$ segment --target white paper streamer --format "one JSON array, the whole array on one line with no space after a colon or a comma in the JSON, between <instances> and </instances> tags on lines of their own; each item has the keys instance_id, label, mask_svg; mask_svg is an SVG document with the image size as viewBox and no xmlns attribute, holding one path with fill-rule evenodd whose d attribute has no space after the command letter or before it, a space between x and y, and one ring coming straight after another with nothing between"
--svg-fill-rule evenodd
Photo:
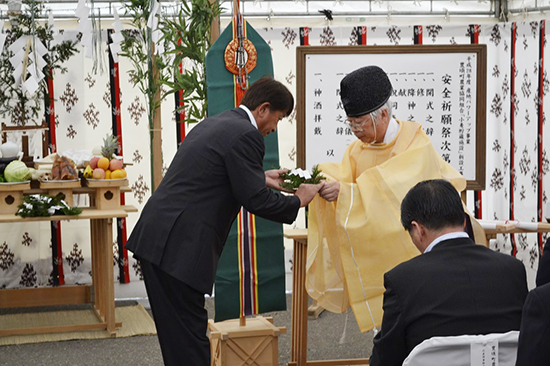
<instances>
[{"instance_id":1,"label":"white paper streamer","mask_svg":"<svg viewBox=\"0 0 550 366\"><path fill-rule=\"evenodd\" d=\"M310 179L312 178L310 173L307 171L300 168L299 168L292 170L289 174L298 176L305 179Z\"/></svg>"},{"instance_id":2,"label":"white paper streamer","mask_svg":"<svg viewBox=\"0 0 550 366\"><path fill-rule=\"evenodd\" d=\"M0 33L0 52L2 52L5 43L6 37L6 36L4 33ZM4 20L0 20L0 32L4 31L3 30L4 24Z\"/></svg>"},{"instance_id":3,"label":"white paper streamer","mask_svg":"<svg viewBox=\"0 0 550 366\"><path fill-rule=\"evenodd\" d=\"M110 42L109 46L113 60L116 64L118 61L118 54L122 51L121 44L124 39L122 32L123 28L119 17L118 12L116 7L113 8L113 13L115 21L112 24L114 31L111 35L112 44Z\"/></svg>"},{"instance_id":4,"label":"white paper streamer","mask_svg":"<svg viewBox=\"0 0 550 366\"><path fill-rule=\"evenodd\" d=\"M91 19L89 19L90 9L86 4L86 0L79 0L75 13L76 17L79 18L79 22L77 28L78 31L82 33L82 37L80 42L82 47L86 48L85 58L92 58L93 54L93 27Z\"/></svg>"},{"instance_id":5,"label":"white paper streamer","mask_svg":"<svg viewBox=\"0 0 550 366\"><path fill-rule=\"evenodd\" d=\"M6 37L6 35L2 33L0 33L0 52L2 51L5 43Z\"/></svg>"},{"instance_id":6,"label":"white paper streamer","mask_svg":"<svg viewBox=\"0 0 550 366\"><path fill-rule=\"evenodd\" d=\"M40 81L45 77L41 70L46 66L46 62L42 56L48 53L47 49L37 37L33 37L29 35L24 35L15 41L9 48L14 54L9 60L14 69L13 74L16 88L17 87L22 84L22 88L32 96L36 93L39 88ZM25 75L23 75L23 65L27 64ZM27 71L30 74L27 78Z\"/></svg>"},{"instance_id":7,"label":"white paper streamer","mask_svg":"<svg viewBox=\"0 0 550 366\"><path fill-rule=\"evenodd\" d=\"M158 12L159 8L159 3L155 0L153 0L153 7L148 20L147 26L153 30L155 30L157 28L158 24L158 19L156 16Z\"/></svg>"}]
</instances>

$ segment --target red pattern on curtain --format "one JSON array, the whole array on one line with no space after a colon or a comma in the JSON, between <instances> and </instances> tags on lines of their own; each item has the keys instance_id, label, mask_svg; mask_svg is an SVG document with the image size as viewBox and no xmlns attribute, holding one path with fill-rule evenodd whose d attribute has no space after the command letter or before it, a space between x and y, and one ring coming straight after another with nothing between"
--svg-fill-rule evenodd
<instances>
[{"instance_id":1,"label":"red pattern on curtain","mask_svg":"<svg viewBox=\"0 0 550 366\"><path fill-rule=\"evenodd\" d=\"M511 61L510 84L510 101L511 99L510 108L510 180L509 185L510 199L509 220L515 220L514 194L515 188L515 181L516 177L515 170L515 125L516 103L515 77L516 71L516 64L515 60L516 52L517 28L517 24L512 22L511 37ZM510 233L510 237L512 246L511 255L516 256L518 252L515 235Z\"/></svg>"}]
</instances>

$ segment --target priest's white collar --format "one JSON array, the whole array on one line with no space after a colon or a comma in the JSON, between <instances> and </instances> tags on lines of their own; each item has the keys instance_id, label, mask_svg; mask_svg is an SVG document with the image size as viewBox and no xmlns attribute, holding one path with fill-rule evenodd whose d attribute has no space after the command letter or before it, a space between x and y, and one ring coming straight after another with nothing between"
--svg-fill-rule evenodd
<instances>
[{"instance_id":1,"label":"priest's white collar","mask_svg":"<svg viewBox=\"0 0 550 366\"><path fill-rule=\"evenodd\" d=\"M399 124L392 116L389 121L388 125L384 138L383 143L390 143L397 136L399 129Z\"/></svg>"}]
</instances>

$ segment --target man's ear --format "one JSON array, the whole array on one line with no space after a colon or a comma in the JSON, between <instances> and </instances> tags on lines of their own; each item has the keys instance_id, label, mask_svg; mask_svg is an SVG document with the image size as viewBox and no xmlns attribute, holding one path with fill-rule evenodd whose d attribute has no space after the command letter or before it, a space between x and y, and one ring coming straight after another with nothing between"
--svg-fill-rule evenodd
<instances>
[{"instance_id":1,"label":"man's ear","mask_svg":"<svg viewBox=\"0 0 550 366\"><path fill-rule=\"evenodd\" d=\"M426 236L426 228L421 224L413 220L411 223L411 228L410 235L412 240L414 244L419 250L422 254L424 252L427 246L428 245L424 243Z\"/></svg>"},{"instance_id":2,"label":"man's ear","mask_svg":"<svg viewBox=\"0 0 550 366\"><path fill-rule=\"evenodd\" d=\"M423 240L425 238L426 234L426 227L421 224L413 220L411 223L412 226L414 230L416 230L417 237L419 240Z\"/></svg>"},{"instance_id":3,"label":"man's ear","mask_svg":"<svg viewBox=\"0 0 550 366\"><path fill-rule=\"evenodd\" d=\"M258 114L261 118L262 117L267 113L270 111L270 103L268 102L264 102L257 107Z\"/></svg>"}]
</instances>

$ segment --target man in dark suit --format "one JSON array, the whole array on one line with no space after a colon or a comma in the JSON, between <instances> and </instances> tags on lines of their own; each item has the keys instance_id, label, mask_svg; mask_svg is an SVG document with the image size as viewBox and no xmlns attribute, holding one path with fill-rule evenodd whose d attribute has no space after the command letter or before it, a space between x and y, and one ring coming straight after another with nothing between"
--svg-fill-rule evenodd
<instances>
[{"instance_id":1,"label":"man in dark suit","mask_svg":"<svg viewBox=\"0 0 550 366\"><path fill-rule=\"evenodd\" d=\"M311 201L323 185L301 185L293 196L285 196L269 188L281 190L280 170L263 171L263 161L265 149L263 138L276 130L278 122L292 112L294 99L286 87L270 77L264 77L251 85L242 100L240 107L206 119L193 128L178 150L162 182L147 203L126 245L140 262L165 364L170 365L210 365L209 341L206 335L207 313L204 307L204 294L211 294L219 258L232 223L242 206L254 214L278 222L293 223L299 210Z\"/></svg>"},{"instance_id":2,"label":"man in dark suit","mask_svg":"<svg viewBox=\"0 0 550 366\"><path fill-rule=\"evenodd\" d=\"M541 286L545 284L550 282L550 237L548 237L543 248L542 255L539 260L538 270L536 276L536 286Z\"/></svg>"},{"instance_id":3,"label":"man in dark suit","mask_svg":"<svg viewBox=\"0 0 550 366\"><path fill-rule=\"evenodd\" d=\"M529 292L524 306L518 345L518 350L516 366L546 366L550 365L550 283L545 284L537 287Z\"/></svg>"},{"instance_id":4,"label":"man in dark suit","mask_svg":"<svg viewBox=\"0 0 550 366\"><path fill-rule=\"evenodd\" d=\"M550 261L550 238L548 238L544 246L543 255L539 261L539 265L536 277L536 283L537 287L529 292L523 310L518 346L518 350L516 366L545 366L550 365Z\"/></svg>"},{"instance_id":5,"label":"man in dark suit","mask_svg":"<svg viewBox=\"0 0 550 366\"><path fill-rule=\"evenodd\" d=\"M432 180L419 183L408 192L401 204L401 222L410 235L414 244L423 254L399 265L384 275L385 290L383 304L384 312L381 329L374 339L374 345L370 366L400 366L413 348L421 342L434 336L448 336L497 333L519 330L522 309L527 293L526 273L523 264L515 258L475 244L464 231L465 215L460 197L456 190L449 182L442 180Z\"/></svg>"}]
</instances>

